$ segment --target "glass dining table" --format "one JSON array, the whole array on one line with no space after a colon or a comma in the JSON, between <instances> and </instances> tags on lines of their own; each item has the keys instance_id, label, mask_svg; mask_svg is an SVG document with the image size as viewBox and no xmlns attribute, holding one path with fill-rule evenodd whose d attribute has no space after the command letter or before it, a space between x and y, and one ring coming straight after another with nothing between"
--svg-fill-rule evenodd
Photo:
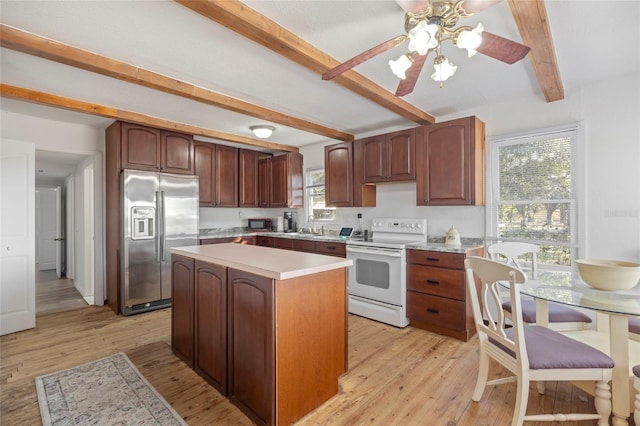
<instances>
[{"instance_id":1,"label":"glass dining table","mask_svg":"<svg viewBox=\"0 0 640 426\"><path fill-rule=\"evenodd\" d=\"M630 379L632 366L640 363L640 342L629 340L628 327L628 317L640 317L640 284L630 290L622 291L604 291L593 289L581 280L577 273L540 271L537 278L529 280L519 288L521 294L533 297L536 301L536 323L548 327L548 301L585 309L595 312L596 326L594 330L564 332L562 333L593 346L610 355L614 362L612 385L612 425L628 425L628 418L633 410L633 388Z\"/></svg>"}]
</instances>

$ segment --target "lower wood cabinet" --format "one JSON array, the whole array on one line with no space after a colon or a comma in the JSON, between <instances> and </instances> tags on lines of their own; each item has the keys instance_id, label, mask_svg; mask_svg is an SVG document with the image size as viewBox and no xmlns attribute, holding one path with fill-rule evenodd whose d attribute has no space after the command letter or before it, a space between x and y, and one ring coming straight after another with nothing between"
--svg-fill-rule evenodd
<instances>
[{"instance_id":1,"label":"lower wood cabinet","mask_svg":"<svg viewBox=\"0 0 640 426\"><path fill-rule=\"evenodd\" d=\"M179 255L172 254L172 351L230 400L257 425L285 425L292 424L336 394L338 390L338 377L347 370L347 328L346 269L342 268L283 280L277 280Z\"/></svg>"},{"instance_id":2,"label":"lower wood cabinet","mask_svg":"<svg viewBox=\"0 0 640 426\"><path fill-rule=\"evenodd\" d=\"M256 237L256 245L313 253L341 257L346 258L346 245L344 242L322 241L299 238L283 238L260 235Z\"/></svg>"},{"instance_id":3,"label":"lower wood cabinet","mask_svg":"<svg viewBox=\"0 0 640 426\"><path fill-rule=\"evenodd\" d=\"M464 267L465 256L482 256L484 250L480 247L460 253L418 250L407 250L407 315L412 326L467 341L476 331L470 302L467 295Z\"/></svg>"},{"instance_id":4,"label":"lower wood cabinet","mask_svg":"<svg viewBox=\"0 0 640 426\"><path fill-rule=\"evenodd\" d=\"M275 384L274 295L274 280L241 271L230 269L228 273L229 305L229 336L228 341L230 357L229 370L229 399L257 424L275 424Z\"/></svg>"},{"instance_id":5,"label":"lower wood cabinet","mask_svg":"<svg viewBox=\"0 0 640 426\"><path fill-rule=\"evenodd\" d=\"M227 339L227 269L221 266L195 260L195 274L194 313L195 317L194 336L194 370L210 384L216 388L224 395L228 395L228 380L227 376L228 366Z\"/></svg>"},{"instance_id":6,"label":"lower wood cabinet","mask_svg":"<svg viewBox=\"0 0 640 426\"><path fill-rule=\"evenodd\" d=\"M194 364L194 307L193 303L194 297L194 259L173 254L171 258L171 277L172 299L171 324L172 322L171 337L172 352L192 368Z\"/></svg>"},{"instance_id":7,"label":"lower wood cabinet","mask_svg":"<svg viewBox=\"0 0 640 426\"><path fill-rule=\"evenodd\" d=\"M234 243L256 245L256 236L237 236L235 237L229 237L211 238L201 239L200 242L201 245L210 244L227 243L232 242Z\"/></svg>"}]
</instances>

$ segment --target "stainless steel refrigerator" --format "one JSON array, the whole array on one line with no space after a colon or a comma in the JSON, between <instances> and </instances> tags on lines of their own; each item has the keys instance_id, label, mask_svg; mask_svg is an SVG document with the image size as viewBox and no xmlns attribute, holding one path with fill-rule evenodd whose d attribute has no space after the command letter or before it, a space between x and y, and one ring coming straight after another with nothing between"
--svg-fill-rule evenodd
<instances>
[{"instance_id":1,"label":"stainless steel refrigerator","mask_svg":"<svg viewBox=\"0 0 640 426\"><path fill-rule=\"evenodd\" d=\"M122 300L121 312L125 315L129 315L166 307L171 305L171 255L168 248L194 245L198 245L198 225L199 207L198 178L194 176L127 170L123 170L122 175L123 202L122 227L123 233L121 254L122 272L121 270Z\"/></svg>"}]
</instances>

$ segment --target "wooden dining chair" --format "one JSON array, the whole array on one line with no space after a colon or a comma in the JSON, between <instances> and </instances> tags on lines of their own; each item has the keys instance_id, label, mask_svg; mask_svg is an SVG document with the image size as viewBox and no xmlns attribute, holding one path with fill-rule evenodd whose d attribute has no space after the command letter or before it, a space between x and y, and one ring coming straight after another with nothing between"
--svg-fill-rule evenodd
<instances>
[{"instance_id":1,"label":"wooden dining chair","mask_svg":"<svg viewBox=\"0 0 640 426\"><path fill-rule=\"evenodd\" d=\"M520 269L487 258L470 257L465 260L466 281L479 341L479 362L478 377L472 396L472 401L479 402L486 387L516 381L516 398L512 426L520 426L525 421L553 421L598 419L598 426L607 425L612 410L610 381L612 377L613 360L607 355L594 348L546 327L523 323L521 301L518 286L526 282L527 278ZM594 402L596 413L544 414L525 415L531 381L579 381L594 382ZM510 299L512 303L512 327L505 327L506 316L501 307L500 285L508 282ZM490 359L494 360L511 372L514 376L488 381ZM496 318L488 311L489 319L485 322L482 314L481 301L484 306L491 304L496 308Z\"/></svg>"},{"instance_id":2,"label":"wooden dining chair","mask_svg":"<svg viewBox=\"0 0 640 426\"><path fill-rule=\"evenodd\" d=\"M537 256L540 250L538 245L529 243L519 242L498 242L487 247L487 251L492 259L503 261L516 267L523 270L522 261L522 257L529 256L531 261L531 278L536 280L538 272L538 267ZM591 328L592 319L586 314L577 310L555 303L549 303L549 328L559 331L571 331L582 330ZM522 311L524 321L528 323L536 323L536 306L534 300L522 300ZM508 318L511 314L511 304L509 300L505 300L502 305Z\"/></svg>"},{"instance_id":3,"label":"wooden dining chair","mask_svg":"<svg viewBox=\"0 0 640 426\"><path fill-rule=\"evenodd\" d=\"M634 422L636 425L640 425L640 364L633 366L632 370L634 377L634 387L635 391L634 406L634 412L633 414L634 418Z\"/></svg>"}]
</instances>

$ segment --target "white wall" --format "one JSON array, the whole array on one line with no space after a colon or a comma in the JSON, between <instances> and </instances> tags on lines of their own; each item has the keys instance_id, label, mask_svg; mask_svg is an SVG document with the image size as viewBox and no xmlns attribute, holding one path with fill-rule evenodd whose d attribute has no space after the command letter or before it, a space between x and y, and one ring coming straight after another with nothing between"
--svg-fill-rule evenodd
<instances>
[{"instance_id":1,"label":"white wall","mask_svg":"<svg viewBox=\"0 0 640 426\"><path fill-rule=\"evenodd\" d=\"M551 127L581 121L585 126L585 162L582 170L586 180L586 193L581 210L581 237L585 242L585 252L579 256L584 257L640 261L640 80L637 75L631 74L626 77L589 86L576 93L566 93L566 99L548 104L542 99L534 101L516 101L494 104L440 118L438 122L473 115L485 121L487 140L498 136ZM380 216L425 216L428 220L429 235L442 236L451 225L455 225L463 237L484 237L485 208L481 207L415 207L415 183L377 185L377 204L375 208L339 209L340 220L346 224L356 223L355 214L360 211L365 219ZM322 166L324 146L316 145L301 148L305 161L304 168Z\"/></svg>"},{"instance_id":2,"label":"white wall","mask_svg":"<svg viewBox=\"0 0 640 426\"><path fill-rule=\"evenodd\" d=\"M1 122L0 135L4 138L34 143L36 150L42 150L86 155L87 159L77 167L74 176L74 196L75 202L74 215L76 219L75 234L75 263L76 271L72 272L75 287L85 296L96 293L95 304L103 304L104 284L103 241L103 171L104 129L96 128L89 126L38 118L2 110L0 117ZM96 255L97 261L95 265L95 280L96 289L86 289L82 266L89 263L85 258L86 252L83 248L85 233L83 229L84 223L82 219L84 215L83 205L84 189L84 169L89 163L93 163L95 176L94 183L94 223Z\"/></svg>"}]
</instances>

